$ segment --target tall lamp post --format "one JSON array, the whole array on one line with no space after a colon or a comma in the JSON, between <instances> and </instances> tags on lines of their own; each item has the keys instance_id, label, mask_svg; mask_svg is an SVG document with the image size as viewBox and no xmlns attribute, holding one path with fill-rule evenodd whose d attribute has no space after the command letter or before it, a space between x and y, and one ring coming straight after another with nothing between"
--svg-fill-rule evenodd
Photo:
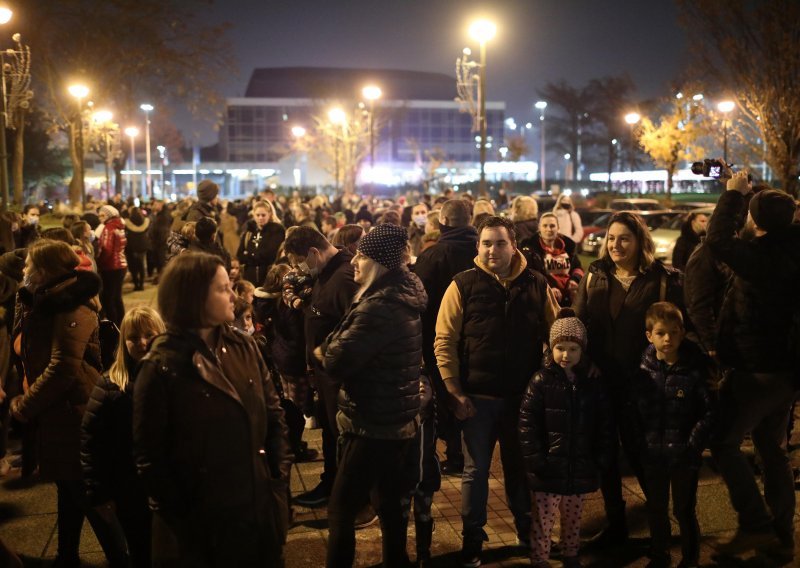
<instances>
[{"instance_id":1,"label":"tall lamp post","mask_svg":"<svg viewBox=\"0 0 800 568\"><path fill-rule=\"evenodd\" d=\"M485 166L486 160L487 138L486 101L486 43L494 37L496 33L496 25L488 20L478 20L471 25L469 29L469 33L471 37L479 42L480 48L479 79L478 89L479 105L480 147L480 170L479 195L483 196L486 195L486 187Z\"/></svg>"},{"instance_id":2,"label":"tall lamp post","mask_svg":"<svg viewBox=\"0 0 800 568\"><path fill-rule=\"evenodd\" d=\"M84 174L84 155L83 132L83 118L82 114L83 108L83 99L87 97L90 91L86 85L80 84L73 84L68 87L68 91L77 101L77 111L78 109L77 120L76 150L79 174L78 175L78 182L83 206L85 206L86 198Z\"/></svg>"},{"instance_id":3,"label":"tall lamp post","mask_svg":"<svg viewBox=\"0 0 800 568\"><path fill-rule=\"evenodd\" d=\"M373 172L375 165L374 156L375 149L374 136L374 121L375 101L379 99L382 95L382 91L379 86L370 85L362 88L362 94L369 102L369 124L370 146L370 168Z\"/></svg>"},{"instance_id":4,"label":"tall lamp post","mask_svg":"<svg viewBox=\"0 0 800 568\"><path fill-rule=\"evenodd\" d=\"M634 130L635 126L641 119L640 113L635 112L630 112L624 116L624 120L630 126L630 160L629 164L631 175L631 193L633 193L633 173L635 158L635 139Z\"/></svg>"},{"instance_id":5,"label":"tall lamp post","mask_svg":"<svg viewBox=\"0 0 800 568\"><path fill-rule=\"evenodd\" d=\"M152 197L152 190L150 170L151 166L150 132L150 124L149 113L154 110L153 104L145 103L140 105L140 109L145 112L145 134L146 156L146 175L143 179L147 180L144 193L143 191L143 196Z\"/></svg>"},{"instance_id":6,"label":"tall lamp post","mask_svg":"<svg viewBox=\"0 0 800 568\"><path fill-rule=\"evenodd\" d=\"M723 115L723 155L725 163L728 164L728 131L730 123L728 116L735 108L735 103L729 100L718 102L717 108Z\"/></svg>"},{"instance_id":7,"label":"tall lamp post","mask_svg":"<svg viewBox=\"0 0 800 568\"><path fill-rule=\"evenodd\" d=\"M341 125L343 132L346 126L346 113L339 107L335 107L329 111L328 116L331 123L337 126ZM340 140L337 135L335 146L335 188L338 195L340 188L339 180L340 182Z\"/></svg>"},{"instance_id":8,"label":"tall lamp post","mask_svg":"<svg viewBox=\"0 0 800 568\"><path fill-rule=\"evenodd\" d=\"M133 198L136 196L134 179L135 180L136 159L135 146L135 139L139 132L139 128L132 126L129 127L125 128L124 133L130 137L130 147L131 145L130 156L131 162L129 167L130 171L130 176L129 180L130 184L130 197Z\"/></svg>"},{"instance_id":9,"label":"tall lamp post","mask_svg":"<svg viewBox=\"0 0 800 568\"><path fill-rule=\"evenodd\" d=\"M546 157L545 134L545 110L548 103L545 101L537 101L533 106L540 111L541 146L540 167L541 191L546 193Z\"/></svg>"}]
</instances>

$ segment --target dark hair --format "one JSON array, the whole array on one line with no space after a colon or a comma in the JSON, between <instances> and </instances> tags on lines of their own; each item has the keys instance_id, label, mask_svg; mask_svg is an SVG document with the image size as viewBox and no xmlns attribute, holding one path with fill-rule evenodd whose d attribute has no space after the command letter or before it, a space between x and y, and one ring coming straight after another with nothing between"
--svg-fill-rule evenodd
<instances>
[{"instance_id":1,"label":"dark hair","mask_svg":"<svg viewBox=\"0 0 800 568\"><path fill-rule=\"evenodd\" d=\"M28 249L28 257L34 268L44 274L47 280L49 281L75 270L80 265L80 259L75 251L66 242L42 238L33 243Z\"/></svg>"},{"instance_id":2,"label":"dark hair","mask_svg":"<svg viewBox=\"0 0 800 568\"><path fill-rule=\"evenodd\" d=\"M439 213L440 217L445 219L447 227L464 227L470 224L471 216L469 205L463 199L451 199L444 202Z\"/></svg>"},{"instance_id":3,"label":"dark hair","mask_svg":"<svg viewBox=\"0 0 800 568\"><path fill-rule=\"evenodd\" d=\"M62 226L66 229L70 229L72 225L73 225L81 218L76 214L66 214L62 220Z\"/></svg>"},{"instance_id":4,"label":"dark hair","mask_svg":"<svg viewBox=\"0 0 800 568\"><path fill-rule=\"evenodd\" d=\"M400 226L401 222L400 215L396 211L388 210L383 213L377 223L378 225L385 224L389 224L393 225Z\"/></svg>"},{"instance_id":5,"label":"dark hair","mask_svg":"<svg viewBox=\"0 0 800 568\"><path fill-rule=\"evenodd\" d=\"M196 252L185 252L171 259L159 281L157 297L159 311L168 328L179 330L197 329L203 326L205 304L208 297L210 284L220 267L225 267L219 256Z\"/></svg>"},{"instance_id":6,"label":"dark hair","mask_svg":"<svg viewBox=\"0 0 800 568\"><path fill-rule=\"evenodd\" d=\"M342 246L346 248L353 244L357 243L360 240L364 233L364 229L359 225L349 224L341 227L333 237L333 242L331 243L335 246Z\"/></svg>"},{"instance_id":7,"label":"dark hair","mask_svg":"<svg viewBox=\"0 0 800 568\"><path fill-rule=\"evenodd\" d=\"M217 230L217 223L212 217L204 217L197 221L195 228L195 238L202 243L208 243L212 242Z\"/></svg>"},{"instance_id":8,"label":"dark hair","mask_svg":"<svg viewBox=\"0 0 800 568\"><path fill-rule=\"evenodd\" d=\"M24 215L28 213L31 209L36 209L40 211L41 213L41 210L38 205L34 204L26 204L23 208L22 212L23 214Z\"/></svg>"},{"instance_id":9,"label":"dark hair","mask_svg":"<svg viewBox=\"0 0 800 568\"><path fill-rule=\"evenodd\" d=\"M513 222L507 218L496 216L491 216L483 218L478 225L477 229L479 237L483 230L487 228L497 228L504 227L507 231L511 242L516 244L516 233Z\"/></svg>"},{"instance_id":10,"label":"dark hair","mask_svg":"<svg viewBox=\"0 0 800 568\"><path fill-rule=\"evenodd\" d=\"M239 320L248 311L253 312L253 306L248 302L242 298L237 297L234 301L234 314L235 320Z\"/></svg>"},{"instance_id":11,"label":"dark hair","mask_svg":"<svg viewBox=\"0 0 800 568\"><path fill-rule=\"evenodd\" d=\"M637 214L625 211L614 213L610 219L607 228L607 232L615 222L624 225L635 236L639 249L639 258L638 267L642 270L649 268L655 260L655 245L649 230L641 216ZM610 259L607 246L604 246L600 252L600 258L605 259Z\"/></svg>"},{"instance_id":12,"label":"dark hair","mask_svg":"<svg viewBox=\"0 0 800 568\"><path fill-rule=\"evenodd\" d=\"M70 231L74 239L78 242L82 242L84 238L86 228L91 226L85 221L79 220L70 226Z\"/></svg>"},{"instance_id":13,"label":"dark hair","mask_svg":"<svg viewBox=\"0 0 800 568\"><path fill-rule=\"evenodd\" d=\"M63 242L71 246L76 244L75 239L70 230L62 227L54 227L43 230L41 234L42 238Z\"/></svg>"},{"instance_id":14,"label":"dark hair","mask_svg":"<svg viewBox=\"0 0 800 568\"><path fill-rule=\"evenodd\" d=\"M138 225L143 225L145 218L139 207L133 207L128 210L128 215L129 219L133 224Z\"/></svg>"},{"instance_id":15,"label":"dark hair","mask_svg":"<svg viewBox=\"0 0 800 568\"><path fill-rule=\"evenodd\" d=\"M289 265L281 263L275 263L268 270L262 286L263 290L269 293L277 293L281 292L283 283L283 277L292 270Z\"/></svg>"},{"instance_id":16,"label":"dark hair","mask_svg":"<svg viewBox=\"0 0 800 568\"><path fill-rule=\"evenodd\" d=\"M313 247L321 251L327 249L330 244L325 237L319 231L314 228L306 226L293 227L294 228L287 232L286 239L284 243L284 249L286 253L304 257L308 256L309 249Z\"/></svg>"},{"instance_id":17,"label":"dark hair","mask_svg":"<svg viewBox=\"0 0 800 568\"><path fill-rule=\"evenodd\" d=\"M650 306L646 313L645 318L646 330L650 333L657 323L674 323L684 330L684 322L683 315L678 307L669 302L656 302Z\"/></svg>"}]
</instances>

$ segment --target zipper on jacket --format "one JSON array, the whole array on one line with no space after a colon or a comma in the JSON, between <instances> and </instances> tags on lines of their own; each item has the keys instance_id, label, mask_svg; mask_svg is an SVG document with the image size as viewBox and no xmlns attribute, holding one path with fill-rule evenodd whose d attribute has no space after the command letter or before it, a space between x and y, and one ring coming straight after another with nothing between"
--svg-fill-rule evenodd
<instances>
[{"instance_id":1,"label":"zipper on jacket","mask_svg":"<svg viewBox=\"0 0 800 568\"><path fill-rule=\"evenodd\" d=\"M577 418L576 406L577 400L577 385L574 383L571 384L571 402L570 415L569 438L568 467L567 488L570 493L574 493L574 448L575 422Z\"/></svg>"}]
</instances>

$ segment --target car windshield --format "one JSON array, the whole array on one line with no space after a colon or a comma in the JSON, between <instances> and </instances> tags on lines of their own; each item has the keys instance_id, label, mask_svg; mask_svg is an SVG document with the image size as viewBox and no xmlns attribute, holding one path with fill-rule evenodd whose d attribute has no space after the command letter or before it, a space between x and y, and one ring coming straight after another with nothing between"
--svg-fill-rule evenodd
<instances>
[{"instance_id":1,"label":"car windshield","mask_svg":"<svg viewBox=\"0 0 800 568\"><path fill-rule=\"evenodd\" d=\"M606 227L611 217L612 213L605 213L594 220L591 224L593 226L602 227Z\"/></svg>"},{"instance_id":2,"label":"car windshield","mask_svg":"<svg viewBox=\"0 0 800 568\"><path fill-rule=\"evenodd\" d=\"M662 208L662 206L660 203L640 202L636 203L636 207L640 210L645 211L651 211L656 210Z\"/></svg>"},{"instance_id":3,"label":"car windshield","mask_svg":"<svg viewBox=\"0 0 800 568\"><path fill-rule=\"evenodd\" d=\"M665 229L680 230L685 219L685 216L676 216L676 217L663 225L661 227Z\"/></svg>"},{"instance_id":4,"label":"car windshield","mask_svg":"<svg viewBox=\"0 0 800 568\"><path fill-rule=\"evenodd\" d=\"M664 213L652 215L642 216L646 224L651 231L665 226L671 223L675 219L681 220L682 216L675 213Z\"/></svg>"}]
</instances>

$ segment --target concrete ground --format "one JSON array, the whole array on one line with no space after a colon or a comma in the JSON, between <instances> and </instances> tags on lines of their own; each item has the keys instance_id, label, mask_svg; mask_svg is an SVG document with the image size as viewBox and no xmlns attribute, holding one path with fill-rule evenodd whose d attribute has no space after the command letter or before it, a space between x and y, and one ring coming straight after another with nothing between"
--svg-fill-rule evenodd
<instances>
[{"instance_id":1,"label":"concrete ground","mask_svg":"<svg viewBox=\"0 0 800 568\"><path fill-rule=\"evenodd\" d=\"M26 566L46 566L55 554L57 544L55 488L52 484L20 479L17 469L0 480L0 539L23 556ZM697 511L702 533L702 566L742 566L755 567L800 566L800 562L783 564L766 554L752 555L746 559L718 564L711 559L717 541L731 536L736 527L736 516L730 505L725 485L709 466L707 459L701 473ZM514 546L516 537L511 516L506 506L498 448L495 453L491 476L487 531L489 539L484 548L483 566L513 566L530 564L525 554ZM433 513L436 525L432 544L433 566L457 566L460 547L460 478L444 476L441 491L435 495ZM324 566L327 534L326 510L295 508L295 525L290 530L285 553L288 568ZM634 478L627 474L623 482L632 538L629 544L611 556L583 556L586 566L615 568L625 566L640 567L647 565L646 551L648 532L645 516L643 495ZM378 523L357 532L356 566L377 566L381 560L381 535ZM582 530L584 537L593 534L605 525L601 495L596 493L588 496L584 509ZM297 494L316 486L322 467L322 461L294 465L291 490ZM88 524L84 528L81 550L84 566L99 567L108 565ZM145 291L126 294L126 307L142 304L155 305L154 288L148 285ZM321 450L320 430L306 431L305 438L311 447ZM412 522L409 531L409 555L414 557L414 531ZM672 551L674 563L680 559L679 545L675 539ZM673 534L678 534L677 526L673 521ZM561 563L553 559L552 565L557 568ZM795 515L796 528L800 519Z\"/></svg>"}]
</instances>

